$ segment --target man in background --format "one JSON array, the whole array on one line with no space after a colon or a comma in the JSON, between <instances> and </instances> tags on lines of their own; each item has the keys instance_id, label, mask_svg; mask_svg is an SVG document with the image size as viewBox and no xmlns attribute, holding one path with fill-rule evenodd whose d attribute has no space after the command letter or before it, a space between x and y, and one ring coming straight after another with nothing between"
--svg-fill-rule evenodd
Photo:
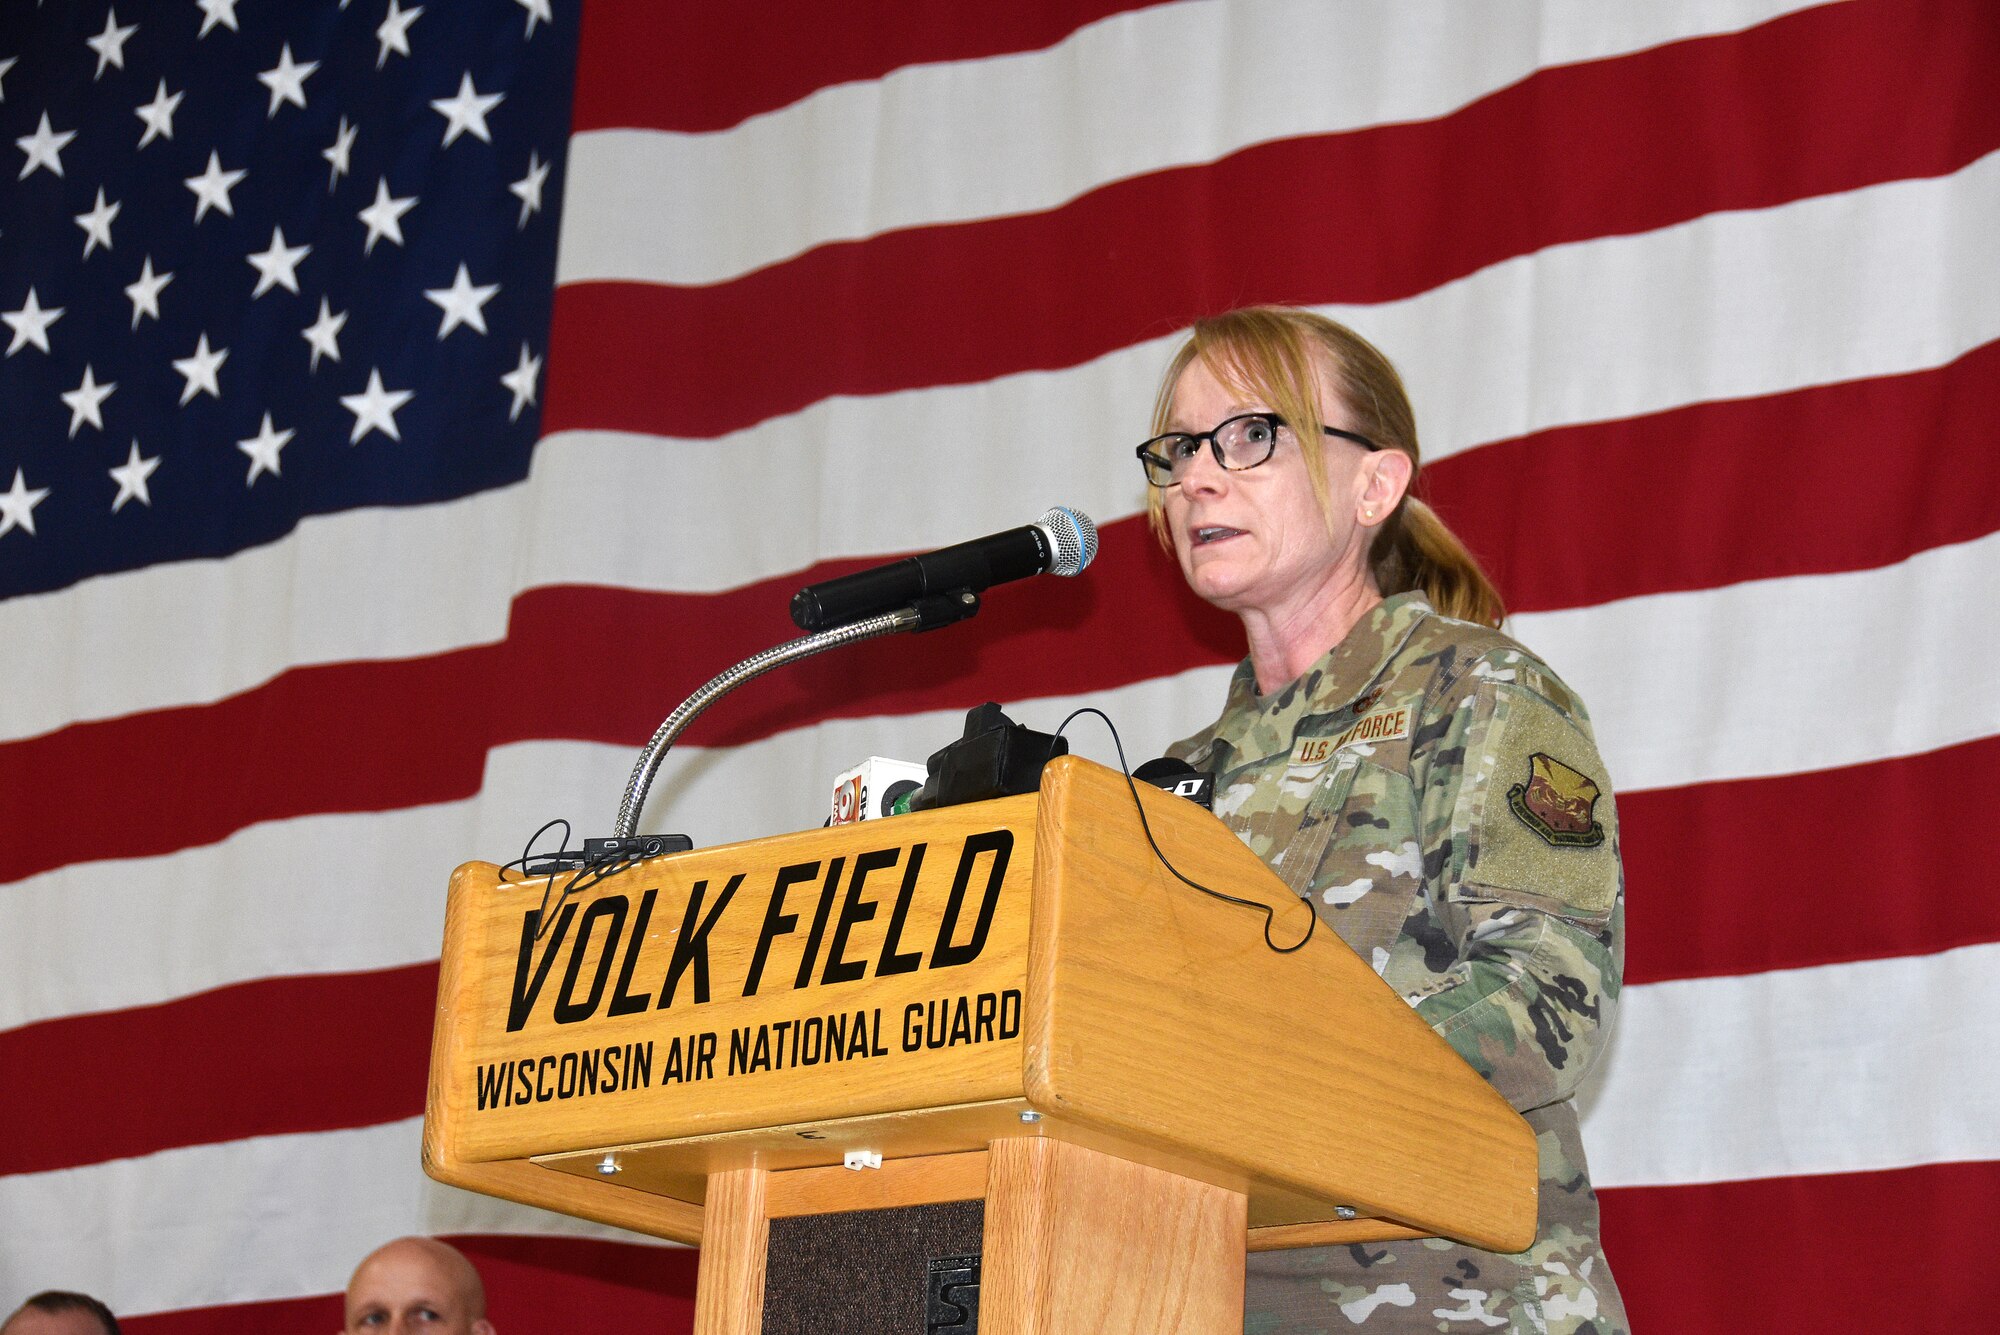
<instances>
[{"instance_id":1,"label":"man in background","mask_svg":"<svg viewBox=\"0 0 2000 1335\"><path fill-rule=\"evenodd\" d=\"M119 1325L111 1311L99 1300L80 1293L61 1291L46 1291L32 1296L0 1326L0 1335L120 1335Z\"/></svg>"},{"instance_id":2,"label":"man in background","mask_svg":"<svg viewBox=\"0 0 2000 1335\"><path fill-rule=\"evenodd\" d=\"M363 1259L351 1278L345 1297L345 1335L490 1335L494 1335L494 1326L485 1319L485 1288L477 1271L462 1253L445 1243L426 1237L406 1237L386 1244ZM16 1335L7 1328L0 1335Z\"/></svg>"}]
</instances>

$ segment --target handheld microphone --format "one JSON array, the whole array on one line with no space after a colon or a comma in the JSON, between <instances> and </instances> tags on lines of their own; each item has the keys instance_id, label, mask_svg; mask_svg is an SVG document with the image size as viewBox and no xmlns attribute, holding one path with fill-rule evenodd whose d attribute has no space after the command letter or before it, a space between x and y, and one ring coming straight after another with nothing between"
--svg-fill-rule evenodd
<instances>
[{"instance_id":1,"label":"handheld microphone","mask_svg":"<svg viewBox=\"0 0 2000 1335\"><path fill-rule=\"evenodd\" d=\"M797 627L810 633L905 606L925 596L962 590L982 591L990 586L1045 573L1073 577L1090 564L1097 552L1096 526L1085 514L1066 507L1048 509L1038 522L804 587L791 600L791 615Z\"/></svg>"},{"instance_id":2,"label":"handheld microphone","mask_svg":"<svg viewBox=\"0 0 2000 1335\"><path fill-rule=\"evenodd\" d=\"M1213 774L1195 769L1185 761L1168 757L1162 757L1144 763L1131 772L1133 781L1148 783L1190 800L1212 811L1215 785Z\"/></svg>"}]
</instances>

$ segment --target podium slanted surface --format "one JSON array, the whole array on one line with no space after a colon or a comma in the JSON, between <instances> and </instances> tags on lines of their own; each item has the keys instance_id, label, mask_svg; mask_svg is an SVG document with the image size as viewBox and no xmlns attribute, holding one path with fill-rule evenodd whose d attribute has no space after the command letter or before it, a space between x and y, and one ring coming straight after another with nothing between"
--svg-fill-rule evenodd
<instances>
[{"instance_id":1,"label":"podium slanted surface","mask_svg":"<svg viewBox=\"0 0 2000 1335\"><path fill-rule=\"evenodd\" d=\"M1526 1247L1535 1232L1536 1146L1528 1125L1330 931L1288 955L1265 945L1261 913L1206 897L1178 881L1151 853L1123 776L1069 757L1051 764L1037 794L695 851L643 863L558 904L545 879L503 882L491 863L461 866L451 882L425 1137L426 1170L447 1183L683 1241L701 1241L711 1176L757 1170L759 1209L772 1216L982 1197L1002 1179L991 1151L999 1141L1048 1140L1244 1196L1250 1248L1437 1234L1504 1251ZM1143 784L1138 790L1162 849L1194 881L1277 909L1272 938L1288 945L1305 932L1310 911L1213 816ZM882 1156L882 1168L843 1169L847 1151Z\"/></svg>"}]
</instances>

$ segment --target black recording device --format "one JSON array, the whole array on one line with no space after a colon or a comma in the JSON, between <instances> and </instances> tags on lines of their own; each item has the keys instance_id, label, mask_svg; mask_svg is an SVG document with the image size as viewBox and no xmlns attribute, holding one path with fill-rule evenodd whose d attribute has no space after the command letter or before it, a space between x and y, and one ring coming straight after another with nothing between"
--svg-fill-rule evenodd
<instances>
[{"instance_id":1,"label":"black recording device","mask_svg":"<svg viewBox=\"0 0 2000 1335\"><path fill-rule=\"evenodd\" d=\"M968 711L963 736L928 757L926 783L909 799L909 810L927 810L1031 792L1038 788L1042 770L1051 759L1069 753L1068 742L1057 735L1037 732L1009 720L997 703L989 702Z\"/></svg>"}]
</instances>

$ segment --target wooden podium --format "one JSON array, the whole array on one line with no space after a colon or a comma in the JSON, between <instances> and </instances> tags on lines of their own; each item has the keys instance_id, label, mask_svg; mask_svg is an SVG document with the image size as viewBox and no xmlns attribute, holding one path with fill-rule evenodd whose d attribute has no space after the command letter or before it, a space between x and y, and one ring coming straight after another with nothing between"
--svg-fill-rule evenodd
<instances>
[{"instance_id":1,"label":"wooden podium","mask_svg":"<svg viewBox=\"0 0 2000 1335\"><path fill-rule=\"evenodd\" d=\"M425 1170L441 1182L701 1246L696 1332L753 1335L763 1329L771 1221L984 1199L977 1321L986 1332L1240 1331L1245 1250L1440 1234L1501 1252L1525 1249L1536 1231L1537 1148L1529 1126L1345 945L1323 927L1302 951L1279 955L1264 943L1261 913L1204 896L1175 879L1152 854L1121 775L1067 757L1049 765L1037 794L701 850L646 862L544 911L545 880L502 882L493 864L467 863L451 881L424 1139ZM1138 790L1161 848L1194 881L1278 909L1272 937L1287 945L1306 931L1309 910L1216 819L1187 801L1141 784Z\"/></svg>"}]
</instances>

